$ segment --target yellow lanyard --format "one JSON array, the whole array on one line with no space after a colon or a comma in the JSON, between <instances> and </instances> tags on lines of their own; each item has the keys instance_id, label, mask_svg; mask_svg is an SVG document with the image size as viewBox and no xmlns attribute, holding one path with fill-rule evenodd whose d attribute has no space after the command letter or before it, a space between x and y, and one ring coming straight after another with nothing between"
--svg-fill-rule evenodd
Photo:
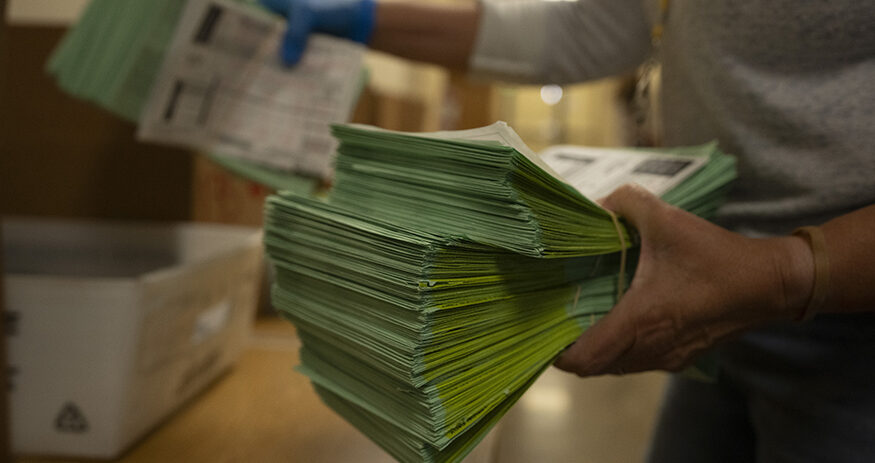
<instances>
[{"instance_id":1,"label":"yellow lanyard","mask_svg":"<svg viewBox=\"0 0 875 463\"><path fill-rule=\"evenodd\" d=\"M648 58L638 70L633 100L634 114L635 123L638 128L636 143L646 146L659 145L659 129L655 127L658 121L651 116L650 94L653 77L659 67L657 57L660 52L660 48L668 12L670 0L659 0L659 12L651 30L651 52ZM648 123L648 119L653 121ZM647 126L651 126L648 130Z\"/></svg>"},{"instance_id":2,"label":"yellow lanyard","mask_svg":"<svg viewBox=\"0 0 875 463\"><path fill-rule=\"evenodd\" d=\"M660 8L658 20L654 24L651 31L651 37L654 45L658 44L661 40L664 31L664 27L669 7L670 0L660 0Z\"/></svg>"}]
</instances>

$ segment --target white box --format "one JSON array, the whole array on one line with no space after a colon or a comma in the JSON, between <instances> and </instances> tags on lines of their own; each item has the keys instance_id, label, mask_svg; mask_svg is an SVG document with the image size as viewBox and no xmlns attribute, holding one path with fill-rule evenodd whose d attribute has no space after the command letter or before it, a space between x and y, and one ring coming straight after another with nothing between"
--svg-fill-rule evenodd
<instances>
[{"instance_id":1,"label":"white box","mask_svg":"<svg viewBox=\"0 0 875 463\"><path fill-rule=\"evenodd\" d=\"M3 247L13 452L17 454L114 458L232 365L250 332L262 267L261 236L257 229L195 224L158 224L32 220L15 219L3 222Z\"/></svg>"}]
</instances>

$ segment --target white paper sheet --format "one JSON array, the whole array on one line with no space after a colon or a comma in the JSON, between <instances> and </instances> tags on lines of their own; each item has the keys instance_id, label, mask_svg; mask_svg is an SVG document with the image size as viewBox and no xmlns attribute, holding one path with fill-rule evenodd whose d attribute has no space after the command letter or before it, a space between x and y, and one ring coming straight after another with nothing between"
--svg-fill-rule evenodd
<instances>
[{"instance_id":1,"label":"white paper sheet","mask_svg":"<svg viewBox=\"0 0 875 463\"><path fill-rule=\"evenodd\" d=\"M637 183L656 195L660 196L690 176L707 163L708 158L704 156L690 156L676 155L637 150L612 149L562 145L548 148L541 153L542 160L552 167L562 179L590 199L598 199L608 195L619 186L628 183Z\"/></svg>"},{"instance_id":2,"label":"white paper sheet","mask_svg":"<svg viewBox=\"0 0 875 463\"><path fill-rule=\"evenodd\" d=\"M330 134L330 124L347 121L360 91L363 47L348 41L317 35L310 37L307 50L299 64L290 69L281 66L278 56L279 44L286 25L282 19L253 7L225 0L189 0L141 118L138 136L142 140L180 145L224 155L242 158L287 171L295 171L326 178L330 176L336 142Z\"/></svg>"}]
</instances>

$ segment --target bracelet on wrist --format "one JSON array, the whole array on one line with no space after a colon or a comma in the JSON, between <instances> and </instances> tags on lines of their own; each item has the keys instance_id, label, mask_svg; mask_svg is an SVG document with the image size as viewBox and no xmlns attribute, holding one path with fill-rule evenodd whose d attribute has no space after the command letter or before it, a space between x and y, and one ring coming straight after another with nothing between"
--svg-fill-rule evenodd
<instances>
[{"instance_id":1,"label":"bracelet on wrist","mask_svg":"<svg viewBox=\"0 0 875 463\"><path fill-rule=\"evenodd\" d=\"M830 275L829 260L824 237L822 230L818 227L812 226L807 226L796 229L792 234L803 238L807 240L811 248L814 262L814 280L810 297L804 309L797 319L799 321L805 321L810 319L819 311L823 308L828 294Z\"/></svg>"}]
</instances>

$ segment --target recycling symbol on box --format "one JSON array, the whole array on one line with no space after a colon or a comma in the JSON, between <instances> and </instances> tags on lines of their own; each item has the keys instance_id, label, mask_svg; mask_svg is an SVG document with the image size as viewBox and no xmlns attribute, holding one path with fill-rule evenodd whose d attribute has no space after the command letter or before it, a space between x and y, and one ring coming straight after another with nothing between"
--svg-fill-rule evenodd
<instances>
[{"instance_id":1,"label":"recycling symbol on box","mask_svg":"<svg viewBox=\"0 0 875 463\"><path fill-rule=\"evenodd\" d=\"M89 425L84 415L76 404L71 402L67 402L55 418L55 427L59 432L76 433L83 433L88 431Z\"/></svg>"}]
</instances>

